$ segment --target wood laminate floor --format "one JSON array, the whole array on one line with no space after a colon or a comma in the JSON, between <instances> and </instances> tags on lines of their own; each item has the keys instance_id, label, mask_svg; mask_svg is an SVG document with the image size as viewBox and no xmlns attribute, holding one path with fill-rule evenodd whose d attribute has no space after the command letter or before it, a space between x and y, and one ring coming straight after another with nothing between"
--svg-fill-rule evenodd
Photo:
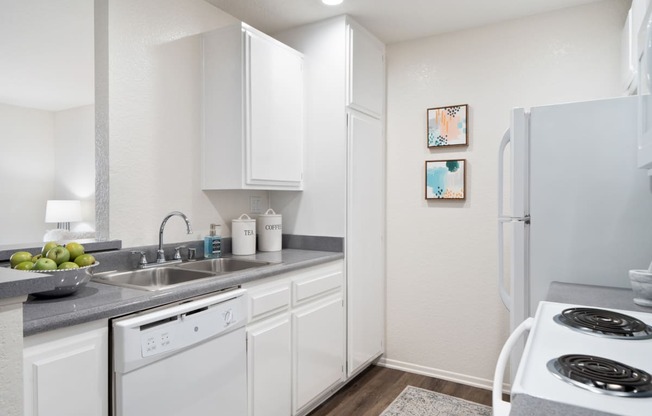
<instances>
[{"instance_id":1,"label":"wood laminate floor","mask_svg":"<svg viewBox=\"0 0 652 416\"><path fill-rule=\"evenodd\" d=\"M491 405L491 391L421 375L414 374L378 366L371 366L351 381L333 396L312 412L308 416L378 416L400 393L405 387L409 385L453 396L485 405Z\"/></svg>"}]
</instances>

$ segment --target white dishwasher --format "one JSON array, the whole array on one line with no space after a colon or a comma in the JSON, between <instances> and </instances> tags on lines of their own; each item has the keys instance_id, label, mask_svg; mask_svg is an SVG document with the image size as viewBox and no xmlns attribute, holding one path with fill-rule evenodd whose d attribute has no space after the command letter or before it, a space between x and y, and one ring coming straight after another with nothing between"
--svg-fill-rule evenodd
<instances>
[{"instance_id":1,"label":"white dishwasher","mask_svg":"<svg viewBox=\"0 0 652 416\"><path fill-rule=\"evenodd\" d=\"M206 415L245 416L247 411L245 312L242 288L199 297L126 316L112 321L112 414L116 416L141 416L146 415L169 416Z\"/></svg>"}]
</instances>

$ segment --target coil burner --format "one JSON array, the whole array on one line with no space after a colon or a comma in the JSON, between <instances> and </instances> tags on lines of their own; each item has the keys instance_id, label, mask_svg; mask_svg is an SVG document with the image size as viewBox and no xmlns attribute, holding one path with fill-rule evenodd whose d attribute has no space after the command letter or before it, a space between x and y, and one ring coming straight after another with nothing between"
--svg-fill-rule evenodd
<instances>
[{"instance_id":1,"label":"coil burner","mask_svg":"<svg viewBox=\"0 0 652 416\"><path fill-rule=\"evenodd\" d=\"M581 332L588 334L611 338L639 340L652 338L652 328L641 320L627 315L612 311L592 308L571 308L563 310L559 315L554 316L555 322Z\"/></svg>"},{"instance_id":2,"label":"coil burner","mask_svg":"<svg viewBox=\"0 0 652 416\"><path fill-rule=\"evenodd\" d=\"M652 397L652 376L648 373L619 362L597 356L570 354L551 360L547 364L549 371L558 378L568 383L593 392L615 396L626 397Z\"/></svg>"}]
</instances>

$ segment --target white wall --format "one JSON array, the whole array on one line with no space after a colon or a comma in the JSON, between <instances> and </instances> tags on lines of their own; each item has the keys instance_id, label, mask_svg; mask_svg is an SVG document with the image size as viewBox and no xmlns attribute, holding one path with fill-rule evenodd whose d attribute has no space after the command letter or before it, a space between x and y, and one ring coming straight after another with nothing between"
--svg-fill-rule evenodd
<instances>
[{"instance_id":1,"label":"white wall","mask_svg":"<svg viewBox=\"0 0 652 416\"><path fill-rule=\"evenodd\" d=\"M2 213L0 217L0 244L28 243L41 242L46 231L55 228L55 224L44 223L46 200L51 199L81 199L84 223L71 223L72 230L88 231L94 228L94 195L95 190L94 177L95 166L94 149L94 106L90 105L57 112L0 104L0 135L4 149L0 154L0 198L3 202Z\"/></svg>"},{"instance_id":2,"label":"white wall","mask_svg":"<svg viewBox=\"0 0 652 416\"><path fill-rule=\"evenodd\" d=\"M54 148L55 170L55 198L80 200L82 204L82 222L71 224L71 231L94 231L95 225L95 105L87 105L54 113L54 140L56 144ZM51 224L48 228L55 228Z\"/></svg>"},{"instance_id":3,"label":"white wall","mask_svg":"<svg viewBox=\"0 0 652 416\"><path fill-rule=\"evenodd\" d=\"M230 220L249 210L249 195L261 195L267 205L267 192L224 191L200 191L201 85L201 51L199 34L235 22L234 18L202 0L148 0L135 2L130 0L111 0L109 4L109 119L110 238L122 239L125 247L157 243L160 224L167 213L174 210L182 211L190 218L195 232L188 237L181 219L171 219L166 228L165 243L203 238L208 232L210 222L224 223L223 234L230 235Z\"/></svg>"},{"instance_id":4,"label":"white wall","mask_svg":"<svg viewBox=\"0 0 652 416\"><path fill-rule=\"evenodd\" d=\"M13 243L40 242L49 226L44 223L46 201L55 196L54 161L53 112L0 104L0 143L2 147L0 154L0 201L2 201L2 215L0 215L0 245Z\"/></svg>"},{"instance_id":5,"label":"white wall","mask_svg":"<svg viewBox=\"0 0 652 416\"><path fill-rule=\"evenodd\" d=\"M496 223L497 153L500 139L509 122L510 108L619 96L619 42L628 2L611 0L469 30L387 46L388 93L387 158L387 334L386 361L388 365L489 387L498 353L508 333L508 315L498 297ZM438 149L428 150L426 143L426 108L465 103L469 104L469 148ZM467 158L467 199L463 202L424 200L424 161L447 158Z\"/></svg>"}]
</instances>

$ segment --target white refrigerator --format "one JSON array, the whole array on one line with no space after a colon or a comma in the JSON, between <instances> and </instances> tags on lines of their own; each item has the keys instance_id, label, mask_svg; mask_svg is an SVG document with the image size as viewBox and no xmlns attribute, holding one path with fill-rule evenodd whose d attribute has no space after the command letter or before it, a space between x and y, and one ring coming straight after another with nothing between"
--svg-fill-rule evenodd
<instances>
[{"instance_id":1,"label":"white refrigerator","mask_svg":"<svg viewBox=\"0 0 652 416\"><path fill-rule=\"evenodd\" d=\"M511 331L529 316L533 316L540 301L545 299L551 281L630 288L628 269L646 269L652 260L652 203L651 180L646 171L637 168L637 96L602 100L512 110L510 127L503 138L499 153L499 278L500 296L510 312Z\"/></svg>"}]
</instances>

